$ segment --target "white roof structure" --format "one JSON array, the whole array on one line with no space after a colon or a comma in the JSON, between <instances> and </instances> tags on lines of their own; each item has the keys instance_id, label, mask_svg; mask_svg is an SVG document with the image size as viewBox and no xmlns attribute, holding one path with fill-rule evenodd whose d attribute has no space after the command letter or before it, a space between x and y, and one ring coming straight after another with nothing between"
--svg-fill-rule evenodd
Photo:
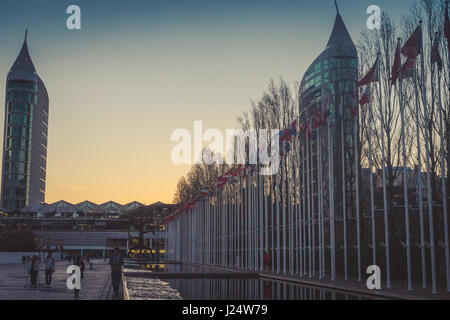
<instances>
[{"instance_id":1,"label":"white roof structure","mask_svg":"<svg viewBox=\"0 0 450 320\"><path fill-rule=\"evenodd\" d=\"M38 204L32 205L22 209L22 212L42 212L46 213L50 212L65 213L115 213L120 214L128 211L134 209L145 206L142 203L135 201L123 205L113 201L109 201L102 204L97 204L88 200L75 204L62 200L49 204Z\"/></svg>"}]
</instances>

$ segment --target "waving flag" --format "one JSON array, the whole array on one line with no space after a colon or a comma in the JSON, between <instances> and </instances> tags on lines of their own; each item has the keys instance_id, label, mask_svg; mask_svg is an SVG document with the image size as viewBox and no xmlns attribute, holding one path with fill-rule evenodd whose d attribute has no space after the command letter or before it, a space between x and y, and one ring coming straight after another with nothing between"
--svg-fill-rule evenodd
<instances>
[{"instance_id":1,"label":"waving flag","mask_svg":"<svg viewBox=\"0 0 450 320\"><path fill-rule=\"evenodd\" d=\"M414 59L420 54L421 54L422 40L422 31L420 25L419 25L406 42L403 47L401 51L401 52L405 57L409 58Z\"/></svg>"},{"instance_id":2,"label":"waving flag","mask_svg":"<svg viewBox=\"0 0 450 320\"><path fill-rule=\"evenodd\" d=\"M373 66L367 74L359 81L358 86L361 86L369 84L373 82L377 82L378 80L378 66L379 58L378 56Z\"/></svg>"},{"instance_id":3,"label":"waving flag","mask_svg":"<svg viewBox=\"0 0 450 320\"><path fill-rule=\"evenodd\" d=\"M291 139L291 131L289 129L285 129L285 130L280 131L280 136L279 141L282 142L289 142Z\"/></svg>"},{"instance_id":4,"label":"waving flag","mask_svg":"<svg viewBox=\"0 0 450 320\"><path fill-rule=\"evenodd\" d=\"M409 58L408 58L403 65L401 69L403 79L409 78L414 76L415 66L415 59Z\"/></svg>"},{"instance_id":5,"label":"waving flag","mask_svg":"<svg viewBox=\"0 0 450 320\"><path fill-rule=\"evenodd\" d=\"M370 86L367 86L364 93L359 102L360 105L364 105L369 103L370 101Z\"/></svg>"}]
</instances>

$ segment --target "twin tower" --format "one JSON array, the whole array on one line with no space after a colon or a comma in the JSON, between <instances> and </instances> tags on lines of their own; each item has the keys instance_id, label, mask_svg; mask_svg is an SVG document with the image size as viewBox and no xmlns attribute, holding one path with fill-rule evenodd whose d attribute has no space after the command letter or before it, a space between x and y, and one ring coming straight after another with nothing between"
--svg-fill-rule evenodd
<instances>
[{"instance_id":1,"label":"twin tower","mask_svg":"<svg viewBox=\"0 0 450 320\"><path fill-rule=\"evenodd\" d=\"M45 202L47 151L49 100L45 85L37 73L30 56L27 43L27 34L21 50L7 76L5 100L5 113L3 151L1 191L1 208L10 211L19 210L25 207L38 205Z\"/></svg>"}]
</instances>

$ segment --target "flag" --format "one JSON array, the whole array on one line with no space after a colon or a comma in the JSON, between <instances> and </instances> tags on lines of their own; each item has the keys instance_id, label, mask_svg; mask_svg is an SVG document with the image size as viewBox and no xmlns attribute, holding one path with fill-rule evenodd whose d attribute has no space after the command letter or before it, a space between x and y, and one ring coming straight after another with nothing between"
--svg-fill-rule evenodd
<instances>
[{"instance_id":1,"label":"flag","mask_svg":"<svg viewBox=\"0 0 450 320\"><path fill-rule=\"evenodd\" d=\"M280 131L280 136L279 141L282 142L289 142L291 139L291 133L289 129L285 129L285 130Z\"/></svg>"},{"instance_id":2,"label":"flag","mask_svg":"<svg viewBox=\"0 0 450 320\"><path fill-rule=\"evenodd\" d=\"M297 119L295 120L291 123L289 128L291 136L296 136L297 134L297 124L298 120Z\"/></svg>"},{"instance_id":3,"label":"flag","mask_svg":"<svg viewBox=\"0 0 450 320\"><path fill-rule=\"evenodd\" d=\"M320 113L316 107L314 111L315 113L314 118L313 129L315 129L321 126L324 126L326 121L326 112L323 112L323 114Z\"/></svg>"},{"instance_id":4,"label":"flag","mask_svg":"<svg viewBox=\"0 0 450 320\"><path fill-rule=\"evenodd\" d=\"M200 189L200 194L203 196L208 196L209 194L208 190L206 189L202 189L201 191Z\"/></svg>"},{"instance_id":5,"label":"flag","mask_svg":"<svg viewBox=\"0 0 450 320\"><path fill-rule=\"evenodd\" d=\"M401 69L402 77L404 79L415 76L414 75L415 67L415 59L409 58L408 58L403 65Z\"/></svg>"},{"instance_id":6,"label":"flag","mask_svg":"<svg viewBox=\"0 0 450 320\"><path fill-rule=\"evenodd\" d=\"M306 128L307 138L310 139L311 139L312 135L312 133L311 124L309 120L308 120L306 124Z\"/></svg>"},{"instance_id":7,"label":"flag","mask_svg":"<svg viewBox=\"0 0 450 320\"><path fill-rule=\"evenodd\" d=\"M370 86L367 86L364 93L359 102L360 105L364 105L369 103L370 101Z\"/></svg>"},{"instance_id":8,"label":"flag","mask_svg":"<svg viewBox=\"0 0 450 320\"><path fill-rule=\"evenodd\" d=\"M418 26L404 45L401 51L401 52L405 57L413 59L417 57L421 53L422 39L422 31L420 26Z\"/></svg>"},{"instance_id":9,"label":"flag","mask_svg":"<svg viewBox=\"0 0 450 320\"><path fill-rule=\"evenodd\" d=\"M378 63L379 59L378 56L373 66L367 74L359 81L358 86L361 86L366 85L373 82L377 82L378 80Z\"/></svg>"},{"instance_id":10,"label":"flag","mask_svg":"<svg viewBox=\"0 0 450 320\"><path fill-rule=\"evenodd\" d=\"M440 34L436 33L435 37L431 51L431 62L437 64L439 70L441 70L443 66L442 60L439 51L439 35Z\"/></svg>"},{"instance_id":11,"label":"flag","mask_svg":"<svg viewBox=\"0 0 450 320\"><path fill-rule=\"evenodd\" d=\"M394 61L392 68L391 76L392 84L395 85L397 80L398 79L400 75L401 65L401 58L400 47L400 43L398 42L397 44Z\"/></svg>"}]
</instances>

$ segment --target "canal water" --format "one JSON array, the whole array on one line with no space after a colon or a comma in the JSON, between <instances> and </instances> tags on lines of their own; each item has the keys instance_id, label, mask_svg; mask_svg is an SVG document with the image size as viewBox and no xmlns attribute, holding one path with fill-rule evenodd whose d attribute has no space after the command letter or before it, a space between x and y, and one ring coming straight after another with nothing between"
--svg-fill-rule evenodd
<instances>
[{"instance_id":1,"label":"canal water","mask_svg":"<svg viewBox=\"0 0 450 320\"><path fill-rule=\"evenodd\" d=\"M213 269L186 265L182 264L158 264L153 263L136 265L132 269L138 268L144 272L167 273L210 273L212 276L200 279L178 278L166 278L159 280L168 284L167 288L173 289L182 299L193 300L361 300L374 299L371 297L365 296L317 287L307 286L296 283L268 279L256 278L250 278L237 274L236 277L224 279L214 277L214 272L220 272ZM147 280L142 279L142 281L151 281Z\"/></svg>"}]
</instances>

